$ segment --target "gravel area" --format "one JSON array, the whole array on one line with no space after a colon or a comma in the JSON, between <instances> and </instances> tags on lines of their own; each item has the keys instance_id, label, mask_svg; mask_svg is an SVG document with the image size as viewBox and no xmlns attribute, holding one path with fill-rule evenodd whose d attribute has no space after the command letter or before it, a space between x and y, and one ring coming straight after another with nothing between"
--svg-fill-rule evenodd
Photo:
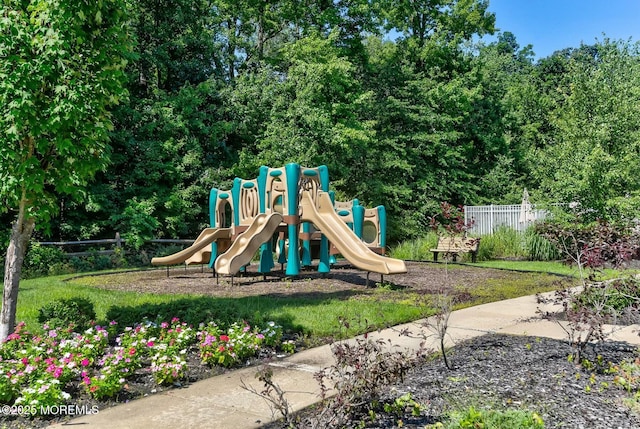
<instances>
[{"instance_id":1,"label":"gravel area","mask_svg":"<svg viewBox=\"0 0 640 429\"><path fill-rule=\"evenodd\" d=\"M590 370L578 367L567 359L572 349L566 342L543 338L496 335L487 335L469 341L454 348L451 357L454 369L449 371L438 361L415 369L405 383L397 388L398 393L411 392L419 402L425 402L432 414L437 415L452 405L476 404L480 407L513 407L529 409L538 413L543 419L547 428L640 428L640 418L634 414L622 403L627 393L613 383L613 374L606 374L610 362L614 364L637 357L637 349L624 343L607 343L590 352L590 361L599 362L598 354L603 364Z\"/></svg>"},{"instance_id":2,"label":"gravel area","mask_svg":"<svg viewBox=\"0 0 640 429\"><path fill-rule=\"evenodd\" d=\"M351 427L382 428L423 428L443 419L448 409L462 410L472 405L476 408L529 410L537 413L543 420L546 428L592 429L640 428L640 417L632 412L623 402L631 395L613 383L614 375L606 372L610 364L616 364L626 359L634 359L638 356L637 349L625 343L608 342L588 351L588 359L595 364L589 371L572 363L567 359L572 349L565 341L536 337L496 335L478 337L454 346L449 355L453 368L448 370L440 358L425 363L413 369L401 384L391 387L387 398L392 400L408 392L424 408L420 417L414 417L407 413L401 417L377 412L376 422L369 421L363 426L355 424Z\"/></svg>"}]
</instances>

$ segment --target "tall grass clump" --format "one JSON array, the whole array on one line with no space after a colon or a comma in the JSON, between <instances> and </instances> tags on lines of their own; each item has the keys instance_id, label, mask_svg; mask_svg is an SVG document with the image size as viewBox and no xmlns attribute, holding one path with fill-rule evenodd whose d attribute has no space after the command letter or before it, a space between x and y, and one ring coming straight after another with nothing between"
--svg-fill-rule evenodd
<instances>
[{"instance_id":1,"label":"tall grass clump","mask_svg":"<svg viewBox=\"0 0 640 429\"><path fill-rule=\"evenodd\" d=\"M541 234L537 232L534 227L531 227L526 230L524 238L525 244L525 252L528 260L537 261L552 261L559 260L561 257L560 253L557 247Z\"/></svg>"},{"instance_id":2,"label":"tall grass clump","mask_svg":"<svg viewBox=\"0 0 640 429\"><path fill-rule=\"evenodd\" d=\"M498 227L493 234L482 236L478 253L478 260L486 260L512 258L525 258L524 239L522 233L507 227Z\"/></svg>"},{"instance_id":3,"label":"tall grass clump","mask_svg":"<svg viewBox=\"0 0 640 429\"><path fill-rule=\"evenodd\" d=\"M560 255L556 246L541 234L536 231L535 227L529 227L524 233L507 227L500 227L493 234L482 236L481 243L478 254L478 260L485 261L499 259L524 259L532 261L554 261L559 259Z\"/></svg>"},{"instance_id":4,"label":"tall grass clump","mask_svg":"<svg viewBox=\"0 0 640 429\"><path fill-rule=\"evenodd\" d=\"M404 241L389 249L389 256L395 258L405 260L415 260L420 261L433 260L431 249L437 247L438 237L436 232L430 231L424 236Z\"/></svg>"}]
</instances>

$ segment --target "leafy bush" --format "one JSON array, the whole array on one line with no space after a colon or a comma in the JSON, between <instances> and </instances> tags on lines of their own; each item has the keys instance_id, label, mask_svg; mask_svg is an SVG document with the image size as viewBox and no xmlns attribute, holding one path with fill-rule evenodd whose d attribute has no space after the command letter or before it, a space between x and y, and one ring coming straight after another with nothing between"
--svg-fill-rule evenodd
<instances>
[{"instance_id":1,"label":"leafy bush","mask_svg":"<svg viewBox=\"0 0 640 429\"><path fill-rule=\"evenodd\" d=\"M133 306L114 306L109 309L106 316L107 320L118 320L118 326L133 326L141 320L147 320L157 323L176 317L183 321L196 326L202 323L214 322L225 329L240 318L257 324L263 321L245 311L237 300L224 300L202 297L197 299L179 299L168 303L148 304Z\"/></svg>"},{"instance_id":2,"label":"leafy bush","mask_svg":"<svg viewBox=\"0 0 640 429\"><path fill-rule=\"evenodd\" d=\"M412 354L408 352L395 350L390 342L369 339L358 337L354 342L341 342L332 344L332 351L336 361L335 364L316 373L315 378L319 381L324 407L313 419L313 423L304 427L342 427L349 423L354 417L363 412L362 407L372 407L379 403L383 392L388 391L388 386L403 379L404 375L419 361L425 357L422 353ZM375 411L373 407L367 411Z\"/></svg>"},{"instance_id":3,"label":"leafy bush","mask_svg":"<svg viewBox=\"0 0 640 429\"><path fill-rule=\"evenodd\" d=\"M74 331L79 332L83 331L89 327L91 323L96 317L93 303L86 299L82 298L72 298L53 301L45 305L39 310L38 321L49 326L51 328L62 328L71 327Z\"/></svg>"},{"instance_id":4,"label":"leafy bush","mask_svg":"<svg viewBox=\"0 0 640 429\"><path fill-rule=\"evenodd\" d=\"M614 316L634 308L637 311L640 306L640 284L638 279L632 277L628 278L615 279L614 281L591 285L578 295L577 299L583 304L592 306L596 303L602 303L604 311Z\"/></svg>"},{"instance_id":5,"label":"leafy bush","mask_svg":"<svg viewBox=\"0 0 640 429\"><path fill-rule=\"evenodd\" d=\"M608 264L617 267L629 260L638 258L640 249L640 237L636 228L631 225L623 224L616 224L599 221L588 224L581 224L577 218L574 223L546 222L535 225L536 232L551 242L558 250L569 264L576 264L594 269L603 267Z\"/></svg>"},{"instance_id":6,"label":"leafy bush","mask_svg":"<svg viewBox=\"0 0 640 429\"><path fill-rule=\"evenodd\" d=\"M144 245L145 241L152 239L156 231L159 227L160 223L153 214L155 209L155 199L144 199L140 201L135 197L127 201L127 205L121 214L115 214L111 216L111 220L116 226L117 230L123 231L127 231L124 235L125 241L137 251Z\"/></svg>"},{"instance_id":7,"label":"leafy bush","mask_svg":"<svg viewBox=\"0 0 640 429\"><path fill-rule=\"evenodd\" d=\"M26 278L40 277L42 276L64 274L72 272L73 270L69 263L66 253L56 247L48 246L43 246L36 242L31 244L25 257L22 274Z\"/></svg>"}]
</instances>

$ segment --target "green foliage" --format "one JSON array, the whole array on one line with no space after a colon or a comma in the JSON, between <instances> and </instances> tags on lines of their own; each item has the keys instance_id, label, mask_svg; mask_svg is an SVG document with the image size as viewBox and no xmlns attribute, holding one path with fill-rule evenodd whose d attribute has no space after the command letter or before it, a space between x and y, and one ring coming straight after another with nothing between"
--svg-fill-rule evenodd
<instances>
[{"instance_id":1,"label":"green foliage","mask_svg":"<svg viewBox=\"0 0 640 429\"><path fill-rule=\"evenodd\" d=\"M106 315L107 320L116 320L120 326L131 326L141 320L147 320L159 323L172 317L176 317L189 324L196 326L202 323L213 322L224 328L235 322L239 319L250 320L255 324L261 321L255 319L254 314L250 314L239 305L228 301L220 301L213 299L204 299L196 300L182 299L160 304L147 304L136 306L115 306L110 308Z\"/></svg>"},{"instance_id":2,"label":"green foliage","mask_svg":"<svg viewBox=\"0 0 640 429\"><path fill-rule=\"evenodd\" d=\"M626 360L616 365L612 365L608 372L614 376L613 383L616 386L628 392L629 396L624 402L632 411L637 413L640 409L640 359L636 358L635 360Z\"/></svg>"},{"instance_id":3,"label":"green foliage","mask_svg":"<svg viewBox=\"0 0 640 429\"><path fill-rule=\"evenodd\" d=\"M564 202L578 202L585 211L584 216L590 220L600 218L610 220L618 217L631 215L638 209L619 211L624 208L619 205L620 198L635 194L640 184L634 172L639 168L637 156L633 155L638 149L638 125L640 118L636 105L640 90L640 43L616 42L607 39L588 49L577 50L566 62L567 87L558 88L562 103L551 114L556 131L551 136L554 141L536 151L538 160L533 169L536 178L540 183L540 191L549 198Z\"/></svg>"},{"instance_id":4,"label":"green foliage","mask_svg":"<svg viewBox=\"0 0 640 429\"><path fill-rule=\"evenodd\" d=\"M56 247L50 246L43 246L37 243L32 243L26 255L22 274L24 278L38 277L42 276L63 274L71 272L72 268L66 255L63 251Z\"/></svg>"},{"instance_id":5,"label":"green foliage","mask_svg":"<svg viewBox=\"0 0 640 429\"><path fill-rule=\"evenodd\" d=\"M535 412L520 410L493 410L477 409L472 406L467 409L462 411L453 411L449 413L449 418L447 422L429 426L426 428L435 429L437 428L448 429L481 428L494 429L543 429L545 426L541 417Z\"/></svg>"},{"instance_id":6,"label":"green foliage","mask_svg":"<svg viewBox=\"0 0 640 429\"><path fill-rule=\"evenodd\" d=\"M390 248L389 251L389 255L394 258L405 260L414 260L425 261L434 259L431 250L437 246L438 236L436 232L430 231L423 237L405 240Z\"/></svg>"},{"instance_id":7,"label":"green foliage","mask_svg":"<svg viewBox=\"0 0 640 429\"><path fill-rule=\"evenodd\" d=\"M525 239L525 253L528 260L537 261L553 261L561 259L561 256L558 248L550 241L541 234L537 232L534 227L530 227L525 232L524 241Z\"/></svg>"},{"instance_id":8,"label":"green foliage","mask_svg":"<svg viewBox=\"0 0 640 429\"><path fill-rule=\"evenodd\" d=\"M86 299L77 298L64 299L50 302L39 310L38 319L39 323L48 325L52 329L69 327L76 332L81 332L88 328L92 322L96 320L96 314L92 302Z\"/></svg>"},{"instance_id":9,"label":"green foliage","mask_svg":"<svg viewBox=\"0 0 640 429\"><path fill-rule=\"evenodd\" d=\"M487 260L503 258L521 258L525 256L524 236L523 234L511 228L505 227L498 227L493 233L482 237L478 253L478 260Z\"/></svg>"},{"instance_id":10,"label":"green foliage","mask_svg":"<svg viewBox=\"0 0 640 429\"><path fill-rule=\"evenodd\" d=\"M114 215L110 218L114 223L117 231L125 231L123 235L127 244L137 251L140 249L145 242L153 238L156 230L159 226L158 220L152 216L154 210L153 201L139 201L134 197L129 201L122 214L118 215Z\"/></svg>"},{"instance_id":11,"label":"green foliage","mask_svg":"<svg viewBox=\"0 0 640 429\"><path fill-rule=\"evenodd\" d=\"M170 7L152 0L115 1L94 3L63 1L53 10L53 0L13 1L5 2L0 43L0 103L6 142L0 145L0 196L12 210L21 195L20 183L27 185L27 201L37 201L35 214L47 219L60 209L61 217L46 223L60 239L110 237L117 227L136 250L148 236L194 238L207 223L207 200L209 188L227 189L235 176L253 178L262 164L278 166L291 161L310 166L328 165L334 190L343 199L358 198L368 206L383 204L387 207L390 241L423 236L441 200L455 204L512 203L525 185L537 202L580 202L587 218L632 219L640 206L637 151L640 116L636 107L640 85L640 49L637 43L605 40L594 45L570 48L534 62L532 46L519 47L514 33L498 33L495 43L473 44L474 37L495 32L495 18L484 0L363 1L302 3L289 0L262 3L249 0L173 0ZM527 234L524 255L537 260L551 257L551 247L538 236ZM483 243L479 251L495 254L517 253ZM382 36L382 27L400 32L392 41ZM135 36L134 55L128 55L130 32ZM35 157L18 167L31 149ZM86 179L96 174L96 183L86 186ZM64 192L71 192L75 197L57 198ZM107 133L111 138L111 151L106 144ZM28 172L31 180L17 180Z\"/></svg>"},{"instance_id":12,"label":"green foliage","mask_svg":"<svg viewBox=\"0 0 640 429\"><path fill-rule=\"evenodd\" d=\"M28 201L28 216L48 221L58 209L56 193L79 194L87 180L106 166L108 134L112 128L109 109L127 95L123 87L125 65L130 47L129 35L126 24L126 2L118 0L98 2L37 0L29 1L8 0L4 2L0 10L0 91L0 128L4 130L0 137L0 194L5 208L18 209L20 202Z\"/></svg>"},{"instance_id":13,"label":"green foliage","mask_svg":"<svg viewBox=\"0 0 640 429\"><path fill-rule=\"evenodd\" d=\"M407 409L411 409L411 415L415 416L419 416L422 411L424 407L413 398L412 394L409 392L397 398L391 403L385 403L383 406L384 411L388 413L393 413L399 416L403 416Z\"/></svg>"},{"instance_id":14,"label":"green foliage","mask_svg":"<svg viewBox=\"0 0 640 429\"><path fill-rule=\"evenodd\" d=\"M601 305L605 313L615 317L630 312L636 312L640 306L640 282L634 277L628 277L591 285L576 297L582 305L589 306Z\"/></svg>"},{"instance_id":15,"label":"green foliage","mask_svg":"<svg viewBox=\"0 0 640 429\"><path fill-rule=\"evenodd\" d=\"M333 33L327 38L309 36L289 45L282 51L283 71L287 77L283 80L276 78L281 71L265 68L257 77L247 77L240 80L243 85L237 87L238 95L233 97L236 101L247 91L269 99L257 101L258 105L268 108L269 114L264 123L260 125L262 129L255 146L249 144L242 150L240 169L254 175L260 165L284 165L290 162L297 162L303 165L327 165L332 173L334 186L352 195L356 191L352 186L353 175L358 175L362 156L366 152L373 135L371 124L362 117L362 112L368 104L370 95L362 90L356 77L354 64L342 55L341 49L336 45L337 33ZM269 85L259 89L246 87L250 84Z\"/></svg>"},{"instance_id":16,"label":"green foliage","mask_svg":"<svg viewBox=\"0 0 640 429\"><path fill-rule=\"evenodd\" d=\"M126 96L124 67L130 54L130 36L127 20L127 0L102 1L48 0L6 0L0 7L0 130L0 197L2 212L9 211L15 216L8 248L0 323L0 338L5 338L14 327L21 270L28 243L36 226L49 230L51 218L60 210L59 195L82 196L87 182L99 171L106 167L109 154L108 139L113 127L110 109Z\"/></svg>"}]
</instances>

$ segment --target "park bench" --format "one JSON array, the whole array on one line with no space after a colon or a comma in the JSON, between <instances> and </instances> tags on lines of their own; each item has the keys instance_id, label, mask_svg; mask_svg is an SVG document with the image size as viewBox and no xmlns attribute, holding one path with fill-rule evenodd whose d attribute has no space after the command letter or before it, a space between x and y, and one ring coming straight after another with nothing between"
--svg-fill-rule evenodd
<instances>
[{"instance_id":1,"label":"park bench","mask_svg":"<svg viewBox=\"0 0 640 429\"><path fill-rule=\"evenodd\" d=\"M480 238L471 238L459 236L439 236L437 247L430 250L434 255L434 261L437 261L439 253L444 253L447 255L451 255L454 262L456 261L458 254L465 253L471 253L472 262L476 262L477 255L479 246Z\"/></svg>"}]
</instances>

